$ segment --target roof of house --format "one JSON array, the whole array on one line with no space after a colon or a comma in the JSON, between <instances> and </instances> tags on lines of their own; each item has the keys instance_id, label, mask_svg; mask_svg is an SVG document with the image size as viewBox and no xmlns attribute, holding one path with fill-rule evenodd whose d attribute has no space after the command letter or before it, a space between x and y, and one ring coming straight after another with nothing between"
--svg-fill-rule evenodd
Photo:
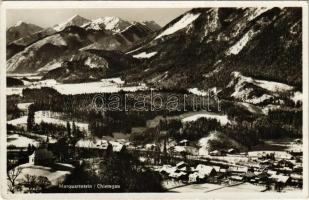
<instances>
[{"instance_id":1,"label":"roof of house","mask_svg":"<svg viewBox=\"0 0 309 200\"><path fill-rule=\"evenodd\" d=\"M211 151L210 154L219 154L221 152L217 150L213 150L215 151Z\"/></svg>"},{"instance_id":2,"label":"roof of house","mask_svg":"<svg viewBox=\"0 0 309 200\"><path fill-rule=\"evenodd\" d=\"M164 172L170 173L174 172L178 169L175 167L170 166L172 165L164 165L158 170L161 172L166 171Z\"/></svg>"},{"instance_id":3,"label":"roof of house","mask_svg":"<svg viewBox=\"0 0 309 200\"><path fill-rule=\"evenodd\" d=\"M183 146L174 146L174 151L177 152L186 152L186 148Z\"/></svg>"},{"instance_id":4,"label":"roof of house","mask_svg":"<svg viewBox=\"0 0 309 200\"><path fill-rule=\"evenodd\" d=\"M216 170L214 171L219 172L221 168L220 166L211 166Z\"/></svg>"},{"instance_id":5,"label":"roof of house","mask_svg":"<svg viewBox=\"0 0 309 200\"><path fill-rule=\"evenodd\" d=\"M270 163L273 161L269 159L264 159L266 160L262 160L259 162L263 164Z\"/></svg>"},{"instance_id":6,"label":"roof of house","mask_svg":"<svg viewBox=\"0 0 309 200\"><path fill-rule=\"evenodd\" d=\"M293 179L302 180L303 178L303 176L299 174L293 173L289 175L291 176L290 177Z\"/></svg>"},{"instance_id":7,"label":"roof of house","mask_svg":"<svg viewBox=\"0 0 309 200\"><path fill-rule=\"evenodd\" d=\"M229 148L231 149L228 149L228 152L237 151L233 148Z\"/></svg>"},{"instance_id":8,"label":"roof of house","mask_svg":"<svg viewBox=\"0 0 309 200\"><path fill-rule=\"evenodd\" d=\"M240 181L244 179L242 178L244 177L238 176L232 175L234 176L230 176L230 179L235 180L240 180Z\"/></svg>"},{"instance_id":9,"label":"roof of house","mask_svg":"<svg viewBox=\"0 0 309 200\"><path fill-rule=\"evenodd\" d=\"M188 164L183 161L182 161L178 163L177 162L176 167L179 167L183 165L187 165Z\"/></svg>"},{"instance_id":10,"label":"roof of house","mask_svg":"<svg viewBox=\"0 0 309 200\"><path fill-rule=\"evenodd\" d=\"M194 147L190 146L175 146L173 147L175 152L180 152L178 153L182 152L186 152L186 153L194 155L195 154L198 152L198 149Z\"/></svg>"},{"instance_id":11,"label":"roof of house","mask_svg":"<svg viewBox=\"0 0 309 200\"><path fill-rule=\"evenodd\" d=\"M201 179L205 178L206 175L198 172L194 172L194 173L189 175L189 179L197 180L195 179L199 178Z\"/></svg>"},{"instance_id":12,"label":"roof of house","mask_svg":"<svg viewBox=\"0 0 309 200\"><path fill-rule=\"evenodd\" d=\"M86 139L82 139L78 141L75 146L77 147L84 148L88 148L103 149L107 149L109 145L107 140L94 140Z\"/></svg>"},{"instance_id":13,"label":"roof of house","mask_svg":"<svg viewBox=\"0 0 309 200\"><path fill-rule=\"evenodd\" d=\"M271 170L267 170L267 174L272 175L276 175L277 173L277 171Z\"/></svg>"},{"instance_id":14,"label":"roof of house","mask_svg":"<svg viewBox=\"0 0 309 200\"><path fill-rule=\"evenodd\" d=\"M227 169L221 168L220 167L219 172L226 173L227 171Z\"/></svg>"},{"instance_id":15,"label":"roof of house","mask_svg":"<svg viewBox=\"0 0 309 200\"><path fill-rule=\"evenodd\" d=\"M289 180L290 177L289 176L285 176L285 175L280 174L278 175L272 175L271 178L278 182L285 183Z\"/></svg>"},{"instance_id":16,"label":"roof of house","mask_svg":"<svg viewBox=\"0 0 309 200\"><path fill-rule=\"evenodd\" d=\"M245 175L246 177L251 178L257 176L253 173L255 172L247 172Z\"/></svg>"},{"instance_id":17,"label":"roof of house","mask_svg":"<svg viewBox=\"0 0 309 200\"><path fill-rule=\"evenodd\" d=\"M125 147L125 145L121 144L122 143L110 141L110 143L112 146L113 152L118 152L122 151Z\"/></svg>"},{"instance_id":18,"label":"roof of house","mask_svg":"<svg viewBox=\"0 0 309 200\"><path fill-rule=\"evenodd\" d=\"M178 178L182 176L187 175L187 173L180 171L182 172L172 172L168 175L173 178Z\"/></svg>"},{"instance_id":19,"label":"roof of house","mask_svg":"<svg viewBox=\"0 0 309 200\"><path fill-rule=\"evenodd\" d=\"M157 145L153 143L148 143L150 144L145 144L145 149L149 149L148 150L153 148L156 147L157 147Z\"/></svg>"},{"instance_id":20,"label":"roof of house","mask_svg":"<svg viewBox=\"0 0 309 200\"><path fill-rule=\"evenodd\" d=\"M215 171L215 169L213 167L201 164L199 164L195 169L199 174L203 174L208 176L212 173L211 172Z\"/></svg>"},{"instance_id":21,"label":"roof of house","mask_svg":"<svg viewBox=\"0 0 309 200\"><path fill-rule=\"evenodd\" d=\"M248 171L248 167L234 166L230 166L228 169L228 171L234 172L247 173Z\"/></svg>"}]
</instances>

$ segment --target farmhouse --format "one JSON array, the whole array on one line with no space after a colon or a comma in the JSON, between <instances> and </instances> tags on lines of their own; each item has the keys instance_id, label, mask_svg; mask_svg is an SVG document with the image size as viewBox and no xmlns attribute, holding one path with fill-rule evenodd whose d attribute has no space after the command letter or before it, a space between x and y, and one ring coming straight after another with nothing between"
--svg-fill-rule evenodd
<instances>
[{"instance_id":1,"label":"farmhouse","mask_svg":"<svg viewBox=\"0 0 309 200\"><path fill-rule=\"evenodd\" d=\"M219 150L216 150L209 152L209 155L212 156L221 156L222 155L220 151Z\"/></svg>"},{"instance_id":2,"label":"farmhouse","mask_svg":"<svg viewBox=\"0 0 309 200\"><path fill-rule=\"evenodd\" d=\"M230 174L236 174L234 175L241 174L246 174L248 171L248 167L235 166L231 166L228 168L228 172L232 173Z\"/></svg>"},{"instance_id":3,"label":"farmhouse","mask_svg":"<svg viewBox=\"0 0 309 200\"><path fill-rule=\"evenodd\" d=\"M182 146L187 146L188 144L188 140L184 139L182 140L178 143Z\"/></svg>"}]
</instances>

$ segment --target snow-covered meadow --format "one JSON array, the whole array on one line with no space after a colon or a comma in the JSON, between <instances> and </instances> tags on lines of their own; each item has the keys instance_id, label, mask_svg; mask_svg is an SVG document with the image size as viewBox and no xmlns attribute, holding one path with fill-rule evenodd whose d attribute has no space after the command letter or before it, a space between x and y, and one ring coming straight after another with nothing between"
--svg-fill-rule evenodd
<instances>
[{"instance_id":1,"label":"snow-covered meadow","mask_svg":"<svg viewBox=\"0 0 309 200\"><path fill-rule=\"evenodd\" d=\"M230 82L227 87L232 88L233 86L234 91L231 95L233 98L244 101L248 103L256 104L264 102L264 101L278 96L279 93L293 93L293 96L291 98L294 102L298 101L302 101L302 93L298 91L297 90L296 92L294 87L283 83L272 81L254 79L254 78L242 75L240 72L235 71L231 73L232 79ZM264 89L270 93L268 94L262 94L264 95L258 97L254 96L250 98L249 97L250 93L254 92L254 88L246 87L247 84L252 84L262 89Z\"/></svg>"},{"instance_id":2,"label":"snow-covered meadow","mask_svg":"<svg viewBox=\"0 0 309 200\"><path fill-rule=\"evenodd\" d=\"M229 120L227 115L222 115L210 113L205 113L203 114L197 114L187 117L183 119L182 118L182 122L189 122L198 120L200 118L214 119L218 120L221 124L221 125L225 125L229 123L231 123L231 121Z\"/></svg>"},{"instance_id":3,"label":"snow-covered meadow","mask_svg":"<svg viewBox=\"0 0 309 200\"><path fill-rule=\"evenodd\" d=\"M40 81L28 82L22 87L10 87L6 88L6 95L18 95L22 96L22 90L26 88L34 89L38 89L44 87L48 87L52 88L56 90L60 93L66 95L84 94L99 93L114 93L118 92L122 90L125 91L132 92L140 90L147 90L148 88L146 85L142 84L135 86L125 86L124 84L125 82L118 77L112 78L103 79L100 81L95 82L79 83L65 83L67 84L60 83L53 79L44 80Z\"/></svg>"},{"instance_id":4,"label":"snow-covered meadow","mask_svg":"<svg viewBox=\"0 0 309 200\"><path fill-rule=\"evenodd\" d=\"M65 126L66 126L67 122L68 121L57 118L54 117L52 112L48 111L38 111L36 113L35 111L35 116L34 116L36 125L37 124L39 124L42 122L54 124L59 124ZM21 125L26 125L27 123L28 116L23 116L6 122L9 124L16 126ZM86 130L84 131L88 132L88 123L76 122L75 121L76 126L80 128L82 130ZM72 126L73 121L69 120Z\"/></svg>"},{"instance_id":5,"label":"snow-covered meadow","mask_svg":"<svg viewBox=\"0 0 309 200\"><path fill-rule=\"evenodd\" d=\"M33 146L37 146L39 143L39 141L20 135L16 134L11 134L13 135L8 135L7 138L7 146L12 146L21 148L25 148L30 144L35 145Z\"/></svg>"}]
</instances>

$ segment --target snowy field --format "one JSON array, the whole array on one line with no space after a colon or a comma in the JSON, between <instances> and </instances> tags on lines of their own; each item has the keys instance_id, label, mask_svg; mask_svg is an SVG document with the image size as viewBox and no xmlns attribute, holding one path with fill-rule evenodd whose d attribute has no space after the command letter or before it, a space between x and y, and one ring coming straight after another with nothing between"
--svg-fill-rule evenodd
<instances>
[{"instance_id":1,"label":"snowy field","mask_svg":"<svg viewBox=\"0 0 309 200\"><path fill-rule=\"evenodd\" d=\"M200 118L214 119L218 120L221 124L222 125L230 124L231 122L228 118L228 116L226 115L221 115L213 113L206 113L202 114L197 114L187 117L183 119L182 118L182 122L189 122L198 120Z\"/></svg>"},{"instance_id":2,"label":"snowy field","mask_svg":"<svg viewBox=\"0 0 309 200\"><path fill-rule=\"evenodd\" d=\"M172 192L177 192L181 193L186 192L190 192L219 193L229 193L233 192L233 193L237 192L254 193L260 192L265 190L265 186L260 185L256 185L248 183L237 183L233 185L222 185L209 183L197 184L184 185L179 183L180 184L174 184L173 186L175 187L169 187L172 188L167 191ZM287 193L300 193L301 191L300 189L285 187L282 192ZM273 190L269 190L271 191L265 191L268 193L278 193ZM166 183L166 186L172 186L172 182L170 184Z\"/></svg>"},{"instance_id":3,"label":"snowy field","mask_svg":"<svg viewBox=\"0 0 309 200\"><path fill-rule=\"evenodd\" d=\"M257 104L272 98L279 95L277 94L283 92L292 92L295 88L289 85L283 83L271 81L261 80L255 79L243 75L239 72L235 71L231 74L233 77L231 81L228 85L227 87L234 87L234 92L230 95L236 99L243 100L244 100L248 103ZM266 90L273 94L269 95L270 94L263 94L262 96L258 97L253 97L249 99L248 97L250 93L254 91L253 88L247 88L246 85L248 84L252 84L256 86ZM298 91L294 91L294 93L292 97L291 98L294 102L303 100L302 99L302 93Z\"/></svg>"},{"instance_id":4,"label":"snowy field","mask_svg":"<svg viewBox=\"0 0 309 200\"><path fill-rule=\"evenodd\" d=\"M48 167L41 166L29 164L30 163L26 163L19 166L17 167L22 169L21 174L18 176L17 181L18 182L19 182L25 179L25 175L29 174L30 175L39 176L43 176L48 178L52 185L56 185L64 181L67 176L72 173L69 171L61 171L57 170L57 171L52 170L52 168Z\"/></svg>"},{"instance_id":5,"label":"snowy field","mask_svg":"<svg viewBox=\"0 0 309 200\"><path fill-rule=\"evenodd\" d=\"M147 52L144 52L140 53L132 56L135 58L141 59L144 58L150 58L157 54L157 52L145 53Z\"/></svg>"},{"instance_id":6,"label":"snowy field","mask_svg":"<svg viewBox=\"0 0 309 200\"><path fill-rule=\"evenodd\" d=\"M200 118L206 118L217 119L220 123L224 124L231 123L235 123L235 122L228 120L226 115L221 115L219 114L206 111L199 111L195 112L187 112L180 115L173 116L169 116L165 117L167 120L178 119L182 121L182 123L186 123L188 122L195 121ZM146 125L148 127L155 127L159 124L160 120L164 118L163 116L159 115L154 118L155 119L147 120Z\"/></svg>"},{"instance_id":7,"label":"snowy field","mask_svg":"<svg viewBox=\"0 0 309 200\"><path fill-rule=\"evenodd\" d=\"M97 93L114 93L118 92L122 90L124 91L133 92L139 90L147 90L148 88L143 84L136 86L124 86L124 81L117 77L117 78L102 79L101 81L93 82L81 83L63 84L51 79L41 81L29 82L23 87L12 87L6 88L7 95L18 95L22 96L22 89L27 88L38 89L44 87L48 87L52 88L56 90L60 93L66 95L84 94Z\"/></svg>"},{"instance_id":8,"label":"snowy field","mask_svg":"<svg viewBox=\"0 0 309 200\"><path fill-rule=\"evenodd\" d=\"M216 192L220 193L225 192L259 192L265 189L265 187L263 186L255 185L248 183L237 184L233 186L233 185L227 186L229 185L223 185L208 183L204 183L202 184L193 184L182 186L176 187L169 190L169 192L207 192L205 193L212 192Z\"/></svg>"},{"instance_id":9,"label":"snowy field","mask_svg":"<svg viewBox=\"0 0 309 200\"><path fill-rule=\"evenodd\" d=\"M35 122L36 124L40 124L42 122L54 124L60 124L66 126L67 122L67 121L55 118L53 118L51 112L49 111L38 111L36 112L35 113ZM22 117L8 121L7 122L7 123L15 126L20 125L26 125L28 116L22 116ZM80 128L82 130L88 131L88 125L87 123L75 122L76 126ZM74 122L70 121L71 125Z\"/></svg>"},{"instance_id":10,"label":"snowy field","mask_svg":"<svg viewBox=\"0 0 309 200\"><path fill-rule=\"evenodd\" d=\"M38 146L39 142L36 140L23 136L16 134L12 134L14 135L8 135L7 138L7 146L24 147L28 147L29 144L31 144L35 146Z\"/></svg>"},{"instance_id":11,"label":"snowy field","mask_svg":"<svg viewBox=\"0 0 309 200\"><path fill-rule=\"evenodd\" d=\"M6 95L8 96L13 95L17 95L22 96L22 90L25 88L23 87L9 87L11 88L6 88Z\"/></svg>"},{"instance_id":12,"label":"snowy field","mask_svg":"<svg viewBox=\"0 0 309 200\"><path fill-rule=\"evenodd\" d=\"M44 76L38 75L38 73L20 73L22 74L15 73L11 74L13 73L7 73L7 77L20 78L27 77L29 79L40 79Z\"/></svg>"},{"instance_id":13,"label":"snowy field","mask_svg":"<svg viewBox=\"0 0 309 200\"><path fill-rule=\"evenodd\" d=\"M284 151L250 151L249 153L248 151L248 156L252 158L257 157L264 155L270 154L274 153L275 158L278 159L291 159L292 157L292 155Z\"/></svg>"},{"instance_id":14,"label":"snowy field","mask_svg":"<svg viewBox=\"0 0 309 200\"><path fill-rule=\"evenodd\" d=\"M205 192L220 188L223 186L216 184L205 183L203 184L191 184L189 185L176 187L169 190L169 192L177 192L181 193L188 192Z\"/></svg>"}]
</instances>

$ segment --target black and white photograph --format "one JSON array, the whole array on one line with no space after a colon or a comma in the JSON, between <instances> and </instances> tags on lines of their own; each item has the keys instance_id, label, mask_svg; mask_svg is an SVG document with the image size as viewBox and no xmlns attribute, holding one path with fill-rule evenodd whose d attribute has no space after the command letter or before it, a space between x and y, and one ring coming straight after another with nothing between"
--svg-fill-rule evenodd
<instances>
[{"instance_id":1,"label":"black and white photograph","mask_svg":"<svg viewBox=\"0 0 309 200\"><path fill-rule=\"evenodd\" d=\"M126 193L188 194L201 193L205 195L244 194L259 195L289 195L295 198L306 193L308 185L308 120L308 89L308 12L307 2L279 3L268 4L232 2L226 4L199 2L168 3L163 1L156 4L144 2L120 2L104 7L105 2L97 2L83 7L74 2L65 4L54 2L57 6L51 7L43 3L25 4L24 8L13 2L2 5L1 28L2 46L1 81L1 124L3 152L1 156L5 176L1 181L7 196L30 194L91 193L109 194Z\"/></svg>"}]
</instances>

